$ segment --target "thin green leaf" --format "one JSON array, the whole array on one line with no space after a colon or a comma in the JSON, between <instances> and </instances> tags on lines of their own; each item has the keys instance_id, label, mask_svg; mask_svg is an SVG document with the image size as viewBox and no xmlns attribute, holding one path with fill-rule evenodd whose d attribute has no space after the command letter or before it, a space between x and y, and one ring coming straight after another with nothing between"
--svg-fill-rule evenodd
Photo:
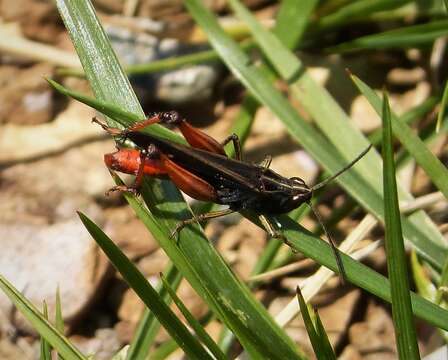
<instances>
[{"instance_id":1,"label":"thin green leaf","mask_svg":"<svg viewBox=\"0 0 448 360\"><path fill-rule=\"evenodd\" d=\"M434 106L441 100L438 96L429 96L425 101L411 109L401 116L398 120L409 125L422 118L424 115L433 110ZM376 146L381 144L382 138L382 128L378 128L368 136L369 141Z\"/></svg>"},{"instance_id":2,"label":"thin green leaf","mask_svg":"<svg viewBox=\"0 0 448 360\"><path fill-rule=\"evenodd\" d=\"M321 328L317 329L316 317L319 317L314 312L311 307L308 307L303 297L301 292L300 287L297 287L297 296L299 303L300 309L308 335L317 359L322 360L327 360L336 359L336 357L329 342L325 332L321 333L322 329Z\"/></svg>"},{"instance_id":3,"label":"thin green leaf","mask_svg":"<svg viewBox=\"0 0 448 360\"><path fill-rule=\"evenodd\" d=\"M214 341L208 334L202 325L194 317L183 303L176 293L171 287L167 280L162 276L161 277L164 287L168 292L176 305L183 315L188 323L192 328L197 336L202 342L210 351L215 357L217 359L225 360L226 356L224 354Z\"/></svg>"},{"instance_id":4,"label":"thin green leaf","mask_svg":"<svg viewBox=\"0 0 448 360\"><path fill-rule=\"evenodd\" d=\"M324 328L317 310L316 309L312 315L312 316L316 331L321 341L322 346L325 351L325 359L336 359L336 356L334 351L332 347L327 334ZM310 305L309 308L311 307Z\"/></svg>"},{"instance_id":5,"label":"thin green leaf","mask_svg":"<svg viewBox=\"0 0 448 360\"><path fill-rule=\"evenodd\" d=\"M359 0L355 1L350 1L345 5L325 16L317 20L315 24L312 27L312 32L318 31L321 32L327 32L336 27L357 21L358 20L366 20L366 18L370 18L374 13L384 11L389 11L400 7L407 3L412 2L412 0Z\"/></svg>"},{"instance_id":6,"label":"thin green leaf","mask_svg":"<svg viewBox=\"0 0 448 360\"><path fill-rule=\"evenodd\" d=\"M57 7L71 38L84 70L94 93L97 98L102 100L106 100L143 119L144 115L143 111L132 88L126 75L123 71L104 31L98 20L93 7L90 1L80 1L56 0Z\"/></svg>"},{"instance_id":7,"label":"thin green leaf","mask_svg":"<svg viewBox=\"0 0 448 360\"><path fill-rule=\"evenodd\" d=\"M329 244L314 235L307 230L297 224L287 216L282 215L275 218L282 224L283 233L293 249L316 261L335 272L337 272L338 269L334 254ZM343 253L340 253L343 265L347 276L347 280L386 301L391 302L390 287L389 281L383 276L363 264L356 261ZM415 315L438 327L448 330L448 312L440 307L411 292L412 308ZM262 226L253 216L251 219L250 214L245 214L255 223L259 226Z\"/></svg>"},{"instance_id":8,"label":"thin green leaf","mask_svg":"<svg viewBox=\"0 0 448 360\"><path fill-rule=\"evenodd\" d=\"M299 2L296 0L283 0L278 12L274 32L281 40L284 45L291 49L296 48L300 41L310 20L311 15L318 2L317 0L303 0Z\"/></svg>"},{"instance_id":9,"label":"thin green leaf","mask_svg":"<svg viewBox=\"0 0 448 360\"><path fill-rule=\"evenodd\" d=\"M56 329L62 334L64 334L65 329L63 317L62 312L62 308L60 296L60 290L58 285L56 293L56 299L55 324ZM58 353L57 355L58 359L64 360L64 357Z\"/></svg>"},{"instance_id":10,"label":"thin green leaf","mask_svg":"<svg viewBox=\"0 0 448 360\"><path fill-rule=\"evenodd\" d=\"M437 291L435 299L436 304L441 304L443 299L444 295L447 296L448 280L448 258L447 256L444 266L442 270L440 282L439 282ZM448 301L445 301L445 303L448 302Z\"/></svg>"},{"instance_id":11,"label":"thin green leaf","mask_svg":"<svg viewBox=\"0 0 448 360\"><path fill-rule=\"evenodd\" d=\"M55 305L56 303L55 320L55 326L58 331L62 333L64 333L64 322L62 312L62 308L60 296L60 290L58 285L56 293L56 300Z\"/></svg>"},{"instance_id":12,"label":"thin green leaf","mask_svg":"<svg viewBox=\"0 0 448 360\"><path fill-rule=\"evenodd\" d=\"M392 112L391 116L393 133L400 141L409 153L414 157L416 161L431 179L437 187L445 196L448 200L448 170L441 162L438 158L434 156L431 152L421 140L406 124L401 121ZM382 101L378 95L366 84L356 76L352 75L352 79L359 90L367 99L378 114L381 114Z\"/></svg>"},{"instance_id":13,"label":"thin green leaf","mask_svg":"<svg viewBox=\"0 0 448 360\"><path fill-rule=\"evenodd\" d=\"M128 76L161 72L180 68L180 67L206 63L220 62L220 59L215 50L205 50L190 54L167 58L150 62L151 63L138 64L126 66L125 71ZM60 76L64 76L85 77L84 71L82 69L70 68L61 68L56 70L56 74ZM254 43L251 40L240 44L242 51L249 51L255 47Z\"/></svg>"},{"instance_id":14,"label":"thin green leaf","mask_svg":"<svg viewBox=\"0 0 448 360\"><path fill-rule=\"evenodd\" d=\"M177 343L184 350L186 355L195 358L212 359L206 351L192 335L181 321L177 317L145 278L132 263L104 232L82 213L78 213L81 220L91 235L104 252L109 259L125 280L145 304L157 317L160 322Z\"/></svg>"},{"instance_id":15,"label":"thin green leaf","mask_svg":"<svg viewBox=\"0 0 448 360\"><path fill-rule=\"evenodd\" d=\"M265 31L262 25L258 22L253 22L255 23L251 24L254 28L253 32L263 32L264 36L260 37L256 40L261 43L261 47L270 45L271 50L275 52L277 56L277 60L279 65L283 70L285 75L285 79L288 81L292 79L298 75L301 66L295 60L295 55L289 51L279 42L275 36L275 35L268 31ZM235 11L244 11L242 5L238 1L234 0L229 0L229 3ZM277 40L277 41L273 41L273 39Z\"/></svg>"},{"instance_id":16,"label":"thin green leaf","mask_svg":"<svg viewBox=\"0 0 448 360\"><path fill-rule=\"evenodd\" d=\"M414 280L416 288L418 293L426 299L431 300L429 301L434 301L436 293L436 290L430 279L428 275L425 271L422 265L419 261L418 257L415 251L411 251L411 266Z\"/></svg>"},{"instance_id":17,"label":"thin green leaf","mask_svg":"<svg viewBox=\"0 0 448 360\"><path fill-rule=\"evenodd\" d=\"M126 359L131 360L142 360L146 358L160 328L160 323L154 313L145 308L143 315L139 322L128 350ZM181 281L182 277L180 273L171 262L165 272L165 277L172 288L177 289ZM157 288L157 291L160 297L168 304L172 301L166 289L160 283Z\"/></svg>"},{"instance_id":18,"label":"thin green leaf","mask_svg":"<svg viewBox=\"0 0 448 360\"><path fill-rule=\"evenodd\" d=\"M45 339L45 338L41 336L40 342L40 359L43 360L51 360L51 346ZM43 305L43 316L47 321L49 320L48 315L48 308L46 303L44 300Z\"/></svg>"},{"instance_id":19,"label":"thin green leaf","mask_svg":"<svg viewBox=\"0 0 448 360\"><path fill-rule=\"evenodd\" d=\"M56 330L34 306L31 302L30 302L15 288L4 277L0 275L0 287L3 291L27 320L28 320L33 328L59 353L67 359L74 360L78 359L87 360L87 359L75 346Z\"/></svg>"},{"instance_id":20,"label":"thin green leaf","mask_svg":"<svg viewBox=\"0 0 448 360\"><path fill-rule=\"evenodd\" d=\"M160 345L155 351L150 354L149 355L146 360L162 360L167 358L177 349L177 345L174 341L170 340L168 340Z\"/></svg>"},{"instance_id":21,"label":"thin green leaf","mask_svg":"<svg viewBox=\"0 0 448 360\"><path fill-rule=\"evenodd\" d=\"M407 272L407 264L403 238L401 228L400 214L396 184L394 158L392 140L392 135L391 114L388 99L386 93L384 93L383 100L383 153L384 171L383 175L385 207L385 242L388 271L391 286L392 308L392 314L395 330L398 353L401 359L420 359L415 328L413 320L410 296L409 279Z\"/></svg>"},{"instance_id":22,"label":"thin green leaf","mask_svg":"<svg viewBox=\"0 0 448 360\"><path fill-rule=\"evenodd\" d=\"M440 105L440 109L438 114L436 128L436 132L439 132L442 125L443 117L444 119L445 110L447 105L448 97L448 80L445 84L444 92L443 93L442 100Z\"/></svg>"},{"instance_id":23,"label":"thin green leaf","mask_svg":"<svg viewBox=\"0 0 448 360\"><path fill-rule=\"evenodd\" d=\"M448 35L448 20L440 20L438 21L432 21L428 23L410 26L388 31L382 33L365 36L356 39L327 49L330 52L336 52L340 53L357 51L367 49L381 49L398 48L400 49L430 44L438 38L444 36Z\"/></svg>"}]
</instances>

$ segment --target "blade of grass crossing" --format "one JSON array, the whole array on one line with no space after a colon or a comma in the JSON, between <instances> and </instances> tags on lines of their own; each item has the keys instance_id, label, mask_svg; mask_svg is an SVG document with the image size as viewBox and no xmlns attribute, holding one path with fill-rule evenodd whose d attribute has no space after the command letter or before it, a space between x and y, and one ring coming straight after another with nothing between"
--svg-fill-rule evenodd
<instances>
[{"instance_id":1,"label":"blade of grass crossing","mask_svg":"<svg viewBox=\"0 0 448 360\"><path fill-rule=\"evenodd\" d=\"M440 109L438 114L436 128L436 130L438 133L441 127L445 112L446 106L447 106L448 96L448 80L445 84L444 92L443 93L442 100L440 105Z\"/></svg>"},{"instance_id":2,"label":"blade of grass crossing","mask_svg":"<svg viewBox=\"0 0 448 360\"><path fill-rule=\"evenodd\" d=\"M90 85L97 98L111 102L124 109L140 116L140 120L144 118L144 113L141 107L125 73L123 71L104 31L98 20L94 9L90 1L78 1L56 0L56 4L74 45Z\"/></svg>"},{"instance_id":3,"label":"blade of grass crossing","mask_svg":"<svg viewBox=\"0 0 448 360\"><path fill-rule=\"evenodd\" d=\"M288 48L293 49L298 45L310 20L310 16L318 2L317 0L303 0L299 2L296 0L283 0L277 15L277 17L274 32Z\"/></svg>"},{"instance_id":4,"label":"blade of grass crossing","mask_svg":"<svg viewBox=\"0 0 448 360\"><path fill-rule=\"evenodd\" d=\"M205 350L170 309L166 303L160 297L155 290L133 264L109 238L89 219L81 213L78 213L81 220L91 235L126 281L150 310L154 312L163 326L184 351L187 356L194 358L212 359Z\"/></svg>"},{"instance_id":5,"label":"blade of grass crossing","mask_svg":"<svg viewBox=\"0 0 448 360\"><path fill-rule=\"evenodd\" d=\"M414 47L421 45L431 44L435 40L440 37L448 35L448 20L440 20L438 21L431 21L424 24L414 25L392 30L377 34L360 37L352 41L335 46L326 50L329 52L336 52L340 53L358 51L368 49L382 49L397 48L401 49L405 48Z\"/></svg>"},{"instance_id":6,"label":"blade of grass crossing","mask_svg":"<svg viewBox=\"0 0 448 360\"><path fill-rule=\"evenodd\" d=\"M412 130L392 113L391 114L391 118L393 134L396 136L414 158L418 164L422 167L437 187L445 196L448 200L448 170L430 151L417 135L414 134ZM366 84L356 76L352 75L352 79L360 91L367 99L378 114L381 114L382 105L382 101L378 95Z\"/></svg>"},{"instance_id":7,"label":"blade of grass crossing","mask_svg":"<svg viewBox=\"0 0 448 360\"><path fill-rule=\"evenodd\" d=\"M176 305L183 315L187 321L193 329L195 333L202 342L210 351L214 355L216 359L225 360L227 359L225 355L205 330L204 328L194 317L176 294L176 292L172 289L170 285L161 274L161 279L163 283L164 287L168 292Z\"/></svg>"},{"instance_id":8,"label":"blade of grass crossing","mask_svg":"<svg viewBox=\"0 0 448 360\"><path fill-rule=\"evenodd\" d=\"M359 0L355 2L351 1L346 5L317 20L316 24L313 24L312 31L319 31L319 30L328 32L329 30L342 24L347 24L347 22L351 22L355 19L371 16L375 11L385 11L394 9L412 1L412 0Z\"/></svg>"},{"instance_id":9,"label":"blade of grass crossing","mask_svg":"<svg viewBox=\"0 0 448 360\"><path fill-rule=\"evenodd\" d=\"M62 312L62 306L60 296L60 289L58 285L56 292L56 298L55 305L56 303L55 318L55 326L58 331L62 334L64 334L65 329L63 317ZM57 355L58 359L64 360L64 357L58 353Z\"/></svg>"},{"instance_id":10,"label":"blade of grass crossing","mask_svg":"<svg viewBox=\"0 0 448 360\"><path fill-rule=\"evenodd\" d=\"M448 257L447 257L442 271L441 276L440 282L439 282L437 291L435 301L437 304L441 304L444 294L447 295L448 281Z\"/></svg>"},{"instance_id":11,"label":"blade of grass crossing","mask_svg":"<svg viewBox=\"0 0 448 360\"><path fill-rule=\"evenodd\" d=\"M264 36L257 37L257 40L260 44L261 47L270 47L270 50L276 54L276 66L282 68L285 80L289 81L298 75L302 65L296 61L295 55L291 52L276 38L274 34L269 31L265 30L259 22L254 21L250 25L254 27L253 32L263 32ZM229 3L234 10L238 14L242 13L246 14L247 10L242 6L240 2L236 0L229 0ZM267 57L271 60L272 56Z\"/></svg>"},{"instance_id":12,"label":"blade of grass crossing","mask_svg":"<svg viewBox=\"0 0 448 360\"><path fill-rule=\"evenodd\" d=\"M175 341L171 340L167 340L158 347L155 351L148 355L149 356L145 359L148 360L162 360L168 358L177 348L177 344Z\"/></svg>"},{"instance_id":13,"label":"blade of grass crossing","mask_svg":"<svg viewBox=\"0 0 448 360\"><path fill-rule=\"evenodd\" d=\"M384 186L385 212L385 244L386 250L388 271L391 287L392 310L397 346L400 359L420 359L411 305L409 283L406 264L407 264L401 227L400 215L396 185L394 158L392 146L392 135L391 116L388 99L386 93L383 95L383 152L384 172L383 176Z\"/></svg>"},{"instance_id":14,"label":"blade of grass crossing","mask_svg":"<svg viewBox=\"0 0 448 360\"><path fill-rule=\"evenodd\" d=\"M154 313L145 307L145 309L136 329L131 342L129 350L128 350L126 359L131 360L144 360L147 356L151 347L160 328L160 323ZM171 262L164 273L166 280L173 289L177 289L182 279L182 276L174 265ZM157 288L160 297L168 304L172 301L164 286L160 283Z\"/></svg>"},{"instance_id":15,"label":"blade of grass crossing","mask_svg":"<svg viewBox=\"0 0 448 360\"><path fill-rule=\"evenodd\" d=\"M0 274L0 288L8 297L22 314L31 324L34 329L59 353L67 359L74 360L88 360L77 348L55 329L42 315L34 306L31 302L26 299L19 291L2 276Z\"/></svg>"},{"instance_id":16,"label":"blade of grass crossing","mask_svg":"<svg viewBox=\"0 0 448 360\"><path fill-rule=\"evenodd\" d=\"M56 293L56 299L55 303L56 305L55 320L55 324L56 328L59 332L64 333L64 322L62 312L62 308L60 296L60 289L58 285Z\"/></svg>"},{"instance_id":17,"label":"blade of grass crossing","mask_svg":"<svg viewBox=\"0 0 448 360\"><path fill-rule=\"evenodd\" d=\"M317 323L318 315L314 313L311 307L308 307L303 297L301 292L300 287L297 287L297 296L301 312L309 338L316 356L320 360L329 360L333 359L336 360L336 357L323 327Z\"/></svg>"},{"instance_id":18,"label":"blade of grass crossing","mask_svg":"<svg viewBox=\"0 0 448 360\"><path fill-rule=\"evenodd\" d=\"M432 283L429 274L425 270L422 264L421 264L415 251L412 251L411 254L411 262L410 260L415 286L419 294L423 297L431 301L438 303L434 300L436 296L436 291L435 287Z\"/></svg>"},{"instance_id":19,"label":"blade of grass crossing","mask_svg":"<svg viewBox=\"0 0 448 360\"><path fill-rule=\"evenodd\" d=\"M51 360L51 345L46 341L44 337L41 336L40 351L40 359L43 360ZM46 302L44 300L43 305L43 316L48 322L48 307Z\"/></svg>"},{"instance_id":20,"label":"blade of grass crossing","mask_svg":"<svg viewBox=\"0 0 448 360\"><path fill-rule=\"evenodd\" d=\"M401 116L398 120L409 125L419 120L426 114L432 110L436 104L440 101L440 97L436 96L431 96L425 100L425 101L411 109ZM381 145L382 137L382 128L378 128L368 136L369 141L375 146Z\"/></svg>"}]
</instances>

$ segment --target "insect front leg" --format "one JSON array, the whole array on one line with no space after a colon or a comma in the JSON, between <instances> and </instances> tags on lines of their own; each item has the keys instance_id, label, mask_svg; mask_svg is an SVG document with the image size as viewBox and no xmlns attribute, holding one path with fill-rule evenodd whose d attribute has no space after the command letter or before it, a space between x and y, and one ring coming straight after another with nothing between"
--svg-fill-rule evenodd
<instances>
[{"instance_id":1,"label":"insect front leg","mask_svg":"<svg viewBox=\"0 0 448 360\"><path fill-rule=\"evenodd\" d=\"M233 133L225 139L222 143L222 145L223 147L231 141L232 141L234 147L235 153L235 158L238 160L243 161L242 155L242 151L241 144L240 140L237 134Z\"/></svg>"},{"instance_id":2,"label":"insect front leg","mask_svg":"<svg viewBox=\"0 0 448 360\"><path fill-rule=\"evenodd\" d=\"M175 111L171 111L158 114L160 115L161 123L174 125L179 128L182 134L190 145L195 148L226 156L223 145L221 144L213 138L197 128L193 126L184 118L180 116L180 114Z\"/></svg>"},{"instance_id":3,"label":"insect front leg","mask_svg":"<svg viewBox=\"0 0 448 360\"><path fill-rule=\"evenodd\" d=\"M292 249L293 252L296 252L296 250L283 233L276 229L274 225L265 215L261 214L259 216L260 221L265 229L271 238L272 237L281 240Z\"/></svg>"}]
</instances>

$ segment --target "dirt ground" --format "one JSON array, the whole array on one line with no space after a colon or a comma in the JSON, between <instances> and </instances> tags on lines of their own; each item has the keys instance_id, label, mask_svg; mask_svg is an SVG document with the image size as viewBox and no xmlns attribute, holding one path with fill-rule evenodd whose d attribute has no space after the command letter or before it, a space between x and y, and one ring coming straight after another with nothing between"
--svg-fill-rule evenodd
<instances>
[{"instance_id":1,"label":"dirt ground","mask_svg":"<svg viewBox=\"0 0 448 360\"><path fill-rule=\"evenodd\" d=\"M80 223L75 211L80 210L96 221L155 284L169 260L119 194L103 195L114 184L103 162L103 155L114 150L113 140L89 121L95 114L90 108L58 95L43 78L53 78L69 87L89 94L88 85L83 79L59 76L58 68L76 63L76 56L53 2L33 0L0 0L0 36L17 43L22 51L0 46L0 244L0 272L40 308L46 299L53 317L56 287L60 288L67 335L86 354L96 353L95 359L108 359L131 340L133 332L143 310L143 304L112 268ZM431 93L436 71L431 72L424 54L412 50L405 53L395 52L344 57L303 54L302 58L311 69L314 77L326 86L363 132L370 133L379 127L380 120L364 99L356 93L344 71L349 68L372 86L381 89L384 83L390 91L393 109L399 114L422 103ZM316 307L340 359L396 359L396 353L390 307L370 294L332 278L313 299L312 304ZM205 79L174 92L169 76L148 78L144 84L138 78L133 84L147 112L160 109L176 109L213 137L222 140L227 137L245 92L222 66L194 70ZM281 122L265 109L260 109L245 148L247 161L262 161L267 154L273 154L272 168L286 176L298 176L313 184L320 172L318 164L288 136ZM225 219L212 221L206 230L210 239L216 239L216 247L238 275L245 280L250 279L252 270L267 241L266 234L237 214ZM156 23L170 23L167 36L185 37L185 28L192 30L193 26L180 1L141 1L137 9L124 7L121 0L103 0L94 2L101 19L109 29L125 28L127 32L131 23L123 14L153 19ZM39 352L39 340L36 334L5 297L0 293L0 359L36 359ZM280 274L264 277L254 292L275 316L294 298L296 285L318 270L317 264L301 258L300 254L291 254L289 262L299 265ZM416 197L435 191L424 173L411 162L401 173L402 180ZM443 343L438 332L421 321L417 321L421 353L426 355ZM205 315L208 309L184 280L177 292L196 318ZM296 317L285 327L289 335L311 356L312 352L301 317ZM342 190L332 186L319 209L325 218L333 207L341 206L346 196ZM363 213L358 211L331 229L338 242L359 223ZM381 245L362 260L382 274L386 271L384 252ZM276 6L264 0L245 1L263 16L274 15ZM446 220L446 203L440 202L427 211L439 226ZM440 136L430 147L446 161L445 136ZM382 228L376 225L361 244L370 244L383 237ZM212 322L206 329L216 339L221 329L218 322ZM209 1L213 10L225 13L225 1ZM47 56L36 44L59 51L58 55ZM315 228L314 219L308 217L301 223L309 229ZM424 117L422 124L433 120L435 112L430 110ZM163 330L157 337L158 345L169 338ZM181 358L179 350L170 357Z\"/></svg>"}]
</instances>

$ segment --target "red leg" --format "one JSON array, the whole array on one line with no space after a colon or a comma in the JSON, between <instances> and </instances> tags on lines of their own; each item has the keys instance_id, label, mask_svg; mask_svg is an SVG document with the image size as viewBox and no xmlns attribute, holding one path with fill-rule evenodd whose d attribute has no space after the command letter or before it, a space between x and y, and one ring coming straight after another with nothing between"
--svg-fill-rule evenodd
<instances>
[{"instance_id":1,"label":"red leg","mask_svg":"<svg viewBox=\"0 0 448 360\"><path fill-rule=\"evenodd\" d=\"M169 159L165 154L161 154L161 159L163 166L167 173L169 177L178 188L190 196L198 200L207 201L216 201L217 198L216 189L207 182L183 168Z\"/></svg>"},{"instance_id":2,"label":"red leg","mask_svg":"<svg viewBox=\"0 0 448 360\"><path fill-rule=\"evenodd\" d=\"M158 118L158 121L149 119L147 121L152 124L152 123L159 122L166 124L172 124L178 127L187 141L192 147L204 150L226 156L223 145L202 131L194 127L190 124L175 111L171 111L169 112L163 112L156 115L152 118Z\"/></svg>"},{"instance_id":3,"label":"red leg","mask_svg":"<svg viewBox=\"0 0 448 360\"><path fill-rule=\"evenodd\" d=\"M138 122L129 127L127 127L125 131L128 132L138 131L143 129L151 125L161 122L163 122L163 120L160 116L160 114L156 114L144 120Z\"/></svg>"}]
</instances>

